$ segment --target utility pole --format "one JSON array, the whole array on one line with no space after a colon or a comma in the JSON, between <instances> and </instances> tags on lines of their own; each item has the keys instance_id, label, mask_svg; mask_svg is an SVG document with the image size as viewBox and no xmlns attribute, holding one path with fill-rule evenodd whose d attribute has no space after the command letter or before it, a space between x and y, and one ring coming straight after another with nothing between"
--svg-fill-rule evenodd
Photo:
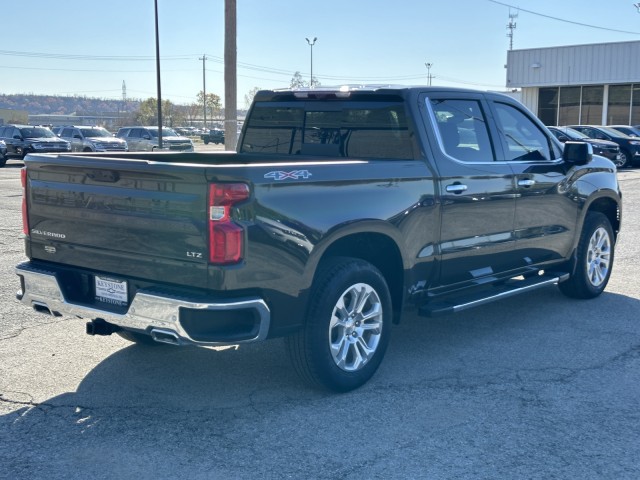
<instances>
[{"instance_id":1,"label":"utility pole","mask_svg":"<svg viewBox=\"0 0 640 480\"><path fill-rule=\"evenodd\" d=\"M640 12L640 3L636 3L634 4L633 4L636 8L639 14Z\"/></svg>"},{"instance_id":2,"label":"utility pole","mask_svg":"<svg viewBox=\"0 0 640 480\"><path fill-rule=\"evenodd\" d=\"M310 47L310 64L311 62L310 69L311 70L310 77L310 82L309 84L310 88L313 88L313 46L314 46L317 39L315 36L311 42L308 37L306 40Z\"/></svg>"},{"instance_id":3,"label":"utility pole","mask_svg":"<svg viewBox=\"0 0 640 480\"><path fill-rule=\"evenodd\" d=\"M235 150L237 143L237 50L236 27L237 18L236 11L236 0L225 0L225 48L224 55L225 69L224 73L225 81L225 150Z\"/></svg>"},{"instance_id":4,"label":"utility pole","mask_svg":"<svg viewBox=\"0 0 640 480\"><path fill-rule=\"evenodd\" d=\"M433 65L432 63L425 63L428 73L427 80L428 78L428 86L431 86L432 84L432 78L435 78L430 74L430 70Z\"/></svg>"},{"instance_id":5,"label":"utility pole","mask_svg":"<svg viewBox=\"0 0 640 480\"><path fill-rule=\"evenodd\" d=\"M206 98L206 85L205 66L205 62L207 59L206 54L203 54L203 57L199 57L199 60L202 60L203 66L203 100L204 128L206 129L207 125L206 104L207 99Z\"/></svg>"},{"instance_id":6,"label":"utility pole","mask_svg":"<svg viewBox=\"0 0 640 480\"><path fill-rule=\"evenodd\" d=\"M518 16L518 14L512 14L510 11L509 16L509 24L506 26L509 31L506 36L510 39L509 42L509 50L513 50L513 41L514 31L516 28L516 24L515 20Z\"/></svg>"},{"instance_id":7,"label":"utility pole","mask_svg":"<svg viewBox=\"0 0 640 480\"><path fill-rule=\"evenodd\" d=\"M155 25L156 47L156 60L157 82L157 101L158 123L158 148L161 149L163 148L162 137L162 103L161 92L160 69L160 62L159 39L158 16L158 7L157 0L154 1L155 7Z\"/></svg>"}]
</instances>

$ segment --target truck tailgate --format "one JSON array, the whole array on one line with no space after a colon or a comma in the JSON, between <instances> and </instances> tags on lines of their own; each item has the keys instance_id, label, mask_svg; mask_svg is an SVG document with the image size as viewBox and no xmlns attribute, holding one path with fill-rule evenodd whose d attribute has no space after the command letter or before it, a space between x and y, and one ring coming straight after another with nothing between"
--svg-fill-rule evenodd
<instances>
[{"instance_id":1,"label":"truck tailgate","mask_svg":"<svg viewBox=\"0 0 640 480\"><path fill-rule=\"evenodd\" d=\"M207 271L207 231L206 224L207 183L203 168L194 165L184 166L137 160L111 160L69 155L41 159L37 156L27 157L27 181L28 223L30 239L30 258L77 266L118 275L205 287Z\"/></svg>"}]
</instances>

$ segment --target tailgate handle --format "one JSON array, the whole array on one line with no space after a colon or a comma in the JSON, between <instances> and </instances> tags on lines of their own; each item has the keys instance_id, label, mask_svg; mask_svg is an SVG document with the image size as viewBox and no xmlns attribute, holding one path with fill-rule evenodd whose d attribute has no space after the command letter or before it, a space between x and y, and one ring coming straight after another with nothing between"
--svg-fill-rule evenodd
<instances>
[{"instance_id":1,"label":"tailgate handle","mask_svg":"<svg viewBox=\"0 0 640 480\"><path fill-rule=\"evenodd\" d=\"M119 179L119 175L116 171L104 170L92 170L87 173L87 177L96 182L113 183L117 182Z\"/></svg>"}]
</instances>

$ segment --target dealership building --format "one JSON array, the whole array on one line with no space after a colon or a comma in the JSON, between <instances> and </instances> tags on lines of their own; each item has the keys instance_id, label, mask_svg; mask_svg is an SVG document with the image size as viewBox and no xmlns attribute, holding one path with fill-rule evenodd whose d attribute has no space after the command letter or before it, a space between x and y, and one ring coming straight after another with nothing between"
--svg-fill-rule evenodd
<instances>
[{"instance_id":1,"label":"dealership building","mask_svg":"<svg viewBox=\"0 0 640 480\"><path fill-rule=\"evenodd\" d=\"M509 89L521 88L521 101L547 125L592 124L613 125L617 124L640 125L640 41L514 50L508 51L506 84Z\"/></svg>"}]
</instances>

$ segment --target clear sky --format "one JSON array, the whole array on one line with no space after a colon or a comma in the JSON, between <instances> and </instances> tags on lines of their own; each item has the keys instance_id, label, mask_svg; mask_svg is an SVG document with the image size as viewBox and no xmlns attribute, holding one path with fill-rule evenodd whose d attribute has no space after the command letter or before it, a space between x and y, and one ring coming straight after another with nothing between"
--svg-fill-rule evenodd
<instances>
[{"instance_id":1,"label":"clear sky","mask_svg":"<svg viewBox=\"0 0 640 480\"><path fill-rule=\"evenodd\" d=\"M237 0L238 108L244 108L244 95L254 88L287 88L296 70L307 80L310 73L310 48L304 37L317 38L313 51L313 73L322 85L356 83L427 84L427 63L431 63L432 84L498 90L504 89L509 14L518 14L513 40L515 49L608 42L640 40L640 16L632 0L412 0ZM9 16L5 5L0 32L0 94L25 93L81 96L122 99L122 83L126 81L127 97L141 99L156 97L154 0L60 1L14 1L15 16ZM162 98L181 104L193 103L203 84L203 62L198 59L206 54L206 90L224 97L224 0L158 0Z\"/></svg>"}]
</instances>

